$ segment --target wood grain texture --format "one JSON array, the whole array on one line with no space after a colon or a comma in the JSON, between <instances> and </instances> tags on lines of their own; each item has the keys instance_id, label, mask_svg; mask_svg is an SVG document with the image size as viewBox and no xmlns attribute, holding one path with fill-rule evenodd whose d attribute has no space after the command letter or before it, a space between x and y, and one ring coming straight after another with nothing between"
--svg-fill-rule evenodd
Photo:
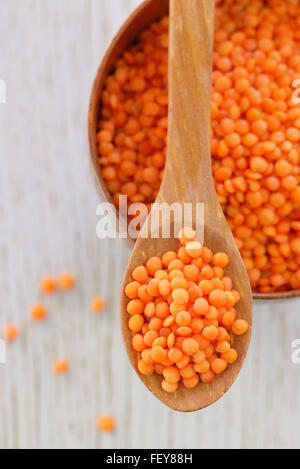
<instances>
[{"instance_id":1,"label":"wood grain texture","mask_svg":"<svg viewBox=\"0 0 300 469\"><path fill-rule=\"evenodd\" d=\"M298 448L300 444L298 426L300 410L299 390L300 382L300 367L291 363L291 341L300 336L299 299L291 299L284 302L255 303L252 343L242 372L234 385L224 398L213 406L198 413L185 415L168 410L145 389L131 369L121 342L118 314L120 284L129 253L124 241L98 241L95 232L97 218L95 213L98 200L89 166L86 124L89 97L93 79L106 45L127 15L140 2L133 0L0 0L0 77L7 82L7 105L0 105L0 208L1 220L0 243L1 260L0 275L0 296L1 300L0 329L8 321L16 321L21 327L21 338L7 348L7 365L0 365L0 448ZM71 293L55 296L46 300L50 316L44 324L31 324L27 310L31 303L40 299L37 287L39 277L46 273L56 274L68 268L77 275L77 288ZM100 435L95 431L94 420L100 412L113 412L117 421L117 432L112 435ZM87 307L90 297L98 292L108 299L108 307L101 317L91 315ZM52 376L50 362L60 356L68 357L71 366L68 376Z\"/></svg>"}]
</instances>

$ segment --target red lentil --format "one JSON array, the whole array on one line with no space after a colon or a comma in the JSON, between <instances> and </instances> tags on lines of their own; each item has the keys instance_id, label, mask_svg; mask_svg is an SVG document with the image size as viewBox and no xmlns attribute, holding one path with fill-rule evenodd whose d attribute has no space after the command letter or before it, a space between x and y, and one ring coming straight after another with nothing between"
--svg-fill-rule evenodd
<instances>
[{"instance_id":1,"label":"red lentil","mask_svg":"<svg viewBox=\"0 0 300 469\"><path fill-rule=\"evenodd\" d=\"M101 432L113 432L115 429L115 419L110 415L104 414L100 416L99 416L96 421L96 425L97 429Z\"/></svg>"},{"instance_id":2,"label":"red lentil","mask_svg":"<svg viewBox=\"0 0 300 469\"><path fill-rule=\"evenodd\" d=\"M55 279L50 276L46 276L40 279L40 289L42 293L46 294L50 294L54 293L57 287L57 285Z\"/></svg>"},{"instance_id":3,"label":"red lentil","mask_svg":"<svg viewBox=\"0 0 300 469\"><path fill-rule=\"evenodd\" d=\"M31 307L29 312L32 319L36 321L39 321L44 320L47 315L47 311L46 307L42 304L36 304Z\"/></svg>"},{"instance_id":4,"label":"red lentil","mask_svg":"<svg viewBox=\"0 0 300 469\"><path fill-rule=\"evenodd\" d=\"M94 296L90 302L90 310L95 313L98 313L102 311L105 305L105 303L104 299L100 296Z\"/></svg>"},{"instance_id":5,"label":"red lentil","mask_svg":"<svg viewBox=\"0 0 300 469\"><path fill-rule=\"evenodd\" d=\"M62 374L67 372L69 368L69 364L67 360L61 359L59 360L53 361L51 367L53 372L57 374Z\"/></svg>"},{"instance_id":6,"label":"red lentil","mask_svg":"<svg viewBox=\"0 0 300 469\"><path fill-rule=\"evenodd\" d=\"M3 329L3 335L6 340L11 341L15 340L19 334L19 330L17 326L15 324L12 323L6 324Z\"/></svg>"},{"instance_id":7,"label":"red lentil","mask_svg":"<svg viewBox=\"0 0 300 469\"><path fill-rule=\"evenodd\" d=\"M75 284L75 280L73 275L67 272L63 272L65 273L60 274L57 280L58 286L62 291L67 291L73 288Z\"/></svg>"}]
</instances>

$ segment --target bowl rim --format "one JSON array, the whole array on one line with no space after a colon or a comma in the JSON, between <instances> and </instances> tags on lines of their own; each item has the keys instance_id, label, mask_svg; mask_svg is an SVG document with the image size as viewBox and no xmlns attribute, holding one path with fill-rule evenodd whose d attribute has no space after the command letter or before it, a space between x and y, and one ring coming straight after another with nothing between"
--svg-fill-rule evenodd
<instances>
[{"instance_id":1,"label":"bowl rim","mask_svg":"<svg viewBox=\"0 0 300 469\"><path fill-rule=\"evenodd\" d=\"M287 299L296 298L300 296L300 289L297 289L293 290L279 292L269 293L264 293L252 292L253 299L258 301L265 300L280 300Z\"/></svg>"}]
</instances>

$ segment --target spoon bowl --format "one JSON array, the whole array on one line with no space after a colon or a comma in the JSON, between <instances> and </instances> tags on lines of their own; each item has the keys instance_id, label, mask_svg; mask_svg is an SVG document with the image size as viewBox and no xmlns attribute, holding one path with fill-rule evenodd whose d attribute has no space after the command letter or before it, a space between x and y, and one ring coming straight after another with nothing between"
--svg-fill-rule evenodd
<instances>
[{"instance_id":1,"label":"spoon bowl","mask_svg":"<svg viewBox=\"0 0 300 469\"><path fill-rule=\"evenodd\" d=\"M170 25L169 80L169 122L166 166L162 183L156 202L134 246L125 274L121 296L121 327L126 349L132 365L137 371L137 354L132 348L132 334L128 327L127 299L124 292L125 286L131 281L131 274L135 267L145 263L150 257L163 254L170 250L178 250L179 242L176 235L172 238L164 237L154 238L148 235L148 227L157 226L156 219L160 229L165 221L155 213L164 203L171 207L175 203L179 205L184 213L184 204L189 203L194 207L191 224L195 227L199 221L196 215L196 204L202 203L204 218L204 244L214 252L224 251L228 254L230 263L225 273L231 277L235 289L239 291L241 298L237 306L237 316L246 319L249 325L249 331L242 336L234 338L234 346L238 352L238 360L227 368L223 374L215 378L209 385L202 383L191 390L186 389L181 385L172 396L161 389L162 377L155 374L140 377L153 394L168 406L174 409L187 412L201 409L215 402L229 389L239 372L245 358L251 337L252 299L250 283L242 260L217 198L212 175L210 149L210 114L214 2L200 2L196 0L171 0Z\"/></svg>"},{"instance_id":2,"label":"spoon bowl","mask_svg":"<svg viewBox=\"0 0 300 469\"><path fill-rule=\"evenodd\" d=\"M244 336L234 336L233 347L237 350L238 358L234 364L228 366L224 373L215 377L210 384L199 383L197 387L190 389L185 388L181 383L174 395L166 392L161 388L162 377L155 373L147 376L141 375L137 368L137 352L132 349L132 335L128 327L128 320L129 316L126 308L129 301L124 294L124 288L131 280L131 274L135 267L146 263L148 258L156 255L161 256L168 250L178 250L180 246L178 238L163 239L165 238L149 239L138 238L136 246L130 258L123 281L123 287L121 293L120 320L122 334L126 351L132 366L145 386L164 404L174 410L185 412L191 412L207 407L222 397L231 386L235 380L244 362L251 336L252 305L251 298L250 286L246 285L246 294L244 293L240 273L236 266L235 257L239 257L239 253L233 252L230 256L230 261L225 273L232 278L234 287L240 292L241 298L236 307L238 317L242 316L249 324L249 331ZM229 252L232 246L230 237L225 238L221 232L217 233L205 226L205 245L209 248Z\"/></svg>"}]
</instances>

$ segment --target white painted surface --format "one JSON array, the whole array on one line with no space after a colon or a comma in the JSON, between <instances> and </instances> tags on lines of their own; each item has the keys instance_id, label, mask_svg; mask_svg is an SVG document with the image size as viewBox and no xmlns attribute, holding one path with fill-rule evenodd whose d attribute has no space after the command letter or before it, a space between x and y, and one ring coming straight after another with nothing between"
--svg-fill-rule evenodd
<instances>
[{"instance_id":1,"label":"white painted surface","mask_svg":"<svg viewBox=\"0 0 300 469\"><path fill-rule=\"evenodd\" d=\"M246 363L236 383L224 398L209 409L188 415L173 412L162 406L143 386L130 368L122 346L118 320L119 288L129 251L122 241L98 241L95 234L97 197L89 168L86 125L89 94L95 72L106 45L125 17L140 1L134 0L0 0L0 78L7 82L7 104L0 104L0 260L0 296L1 300L0 329L8 321L14 321L22 328L19 340L7 346L7 364L0 366L0 448L287 448L300 446L299 426L300 408L299 390L300 380L300 367L291 363L291 341L300 337L300 300L292 300L281 303L255 304L253 340ZM33 324L28 317L28 306L41 298L38 292L38 280L42 274L56 274L65 269L75 272L78 286L72 293L54 295L46 300L49 310L48 320L41 324ZM99 435L95 429L95 418L101 412L111 412L116 416L117 430L113 435ZM108 300L108 307L101 317L91 314L87 307L90 297L99 292ZM59 357L69 358L71 367L67 376L54 376L50 369L51 361Z\"/></svg>"}]
</instances>

